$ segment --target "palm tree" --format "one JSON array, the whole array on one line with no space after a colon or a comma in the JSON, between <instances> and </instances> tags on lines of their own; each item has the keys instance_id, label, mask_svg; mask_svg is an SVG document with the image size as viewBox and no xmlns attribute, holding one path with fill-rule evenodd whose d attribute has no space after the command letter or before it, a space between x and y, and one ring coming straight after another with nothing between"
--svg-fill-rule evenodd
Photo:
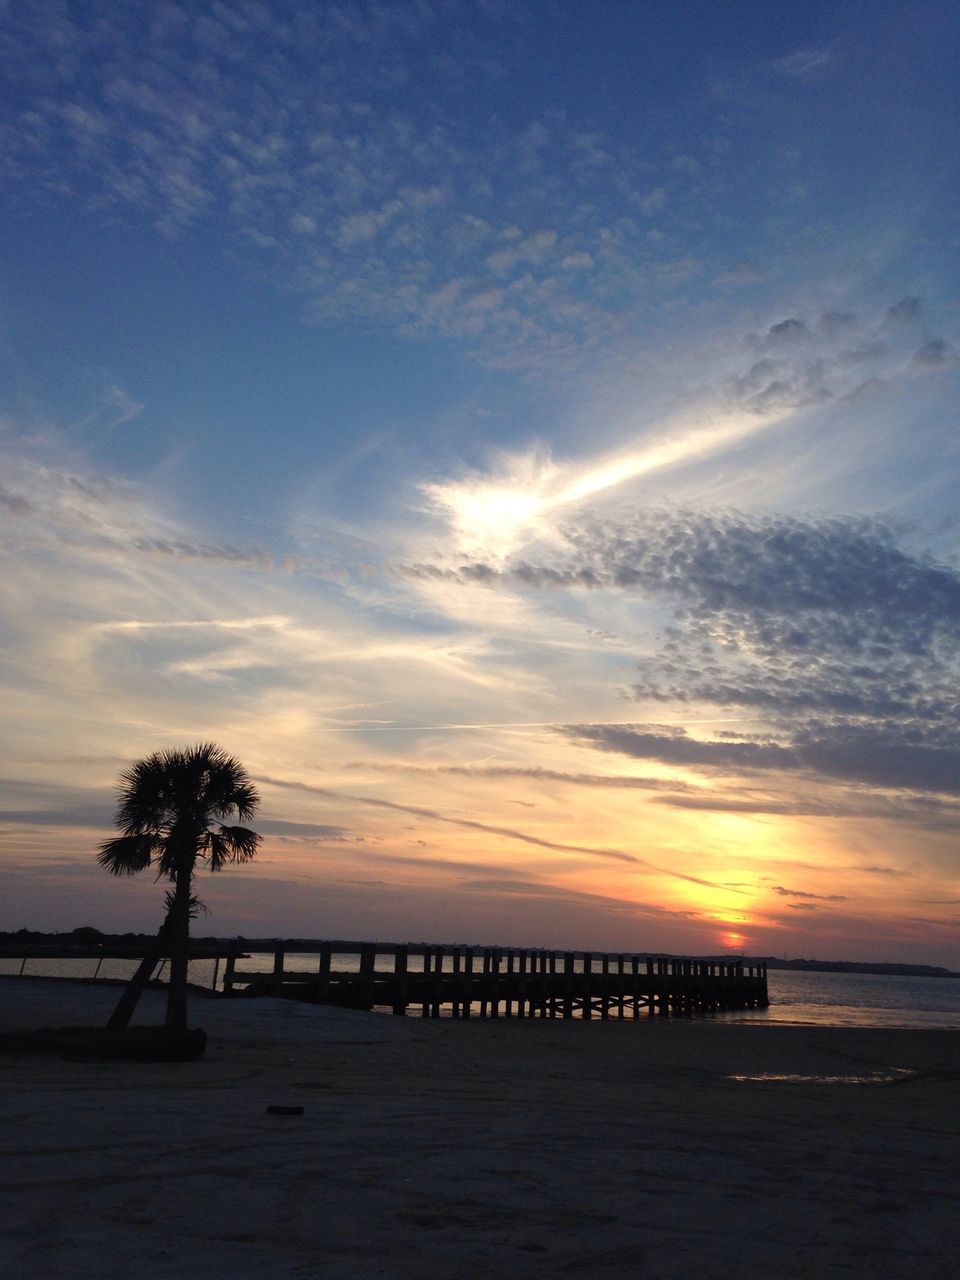
<instances>
[{"instance_id":1,"label":"palm tree","mask_svg":"<svg viewBox=\"0 0 960 1280\"><path fill-rule=\"evenodd\" d=\"M211 871L219 871L227 862L244 862L254 857L260 841L258 834L242 826L224 825L224 819L248 820L259 805L259 795L242 765L212 742L189 748L163 750L133 764L119 778L120 797L115 824L122 834L99 845L98 863L116 876L133 875L154 866L158 879L167 877L174 885L167 897L167 917L160 934L169 940L171 962L166 1025L171 1032L187 1029L187 969L189 954L189 921L198 904L191 889L197 860L205 860Z\"/></svg>"}]
</instances>

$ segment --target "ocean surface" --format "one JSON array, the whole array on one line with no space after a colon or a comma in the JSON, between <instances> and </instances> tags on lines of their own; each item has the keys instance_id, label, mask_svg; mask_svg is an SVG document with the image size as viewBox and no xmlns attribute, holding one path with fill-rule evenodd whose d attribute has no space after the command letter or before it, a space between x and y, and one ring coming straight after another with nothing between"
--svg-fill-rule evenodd
<instances>
[{"instance_id":1,"label":"ocean surface","mask_svg":"<svg viewBox=\"0 0 960 1280\"><path fill-rule=\"evenodd\" d=\"M769 1009L749 1010L710 1015L713 1020L753 1025L777 1024L960 1029L960 978L913 977L772 970L768 972ZM98 967L96 959L56 960L30 959L23 971L28 976L128 979L137 965L133 961L103 960ZM191 982L209 988L214 984L214 961L197 961L190 965ZM316 955L286 955L286 968L315 972L317 961ZM268 969L271 957L255 955L237 965L238 972ZM20 973L20 960L0 960L0 974ZM222 966L218 967L217 986L221 986Z\"/></svg>"},{"instance_id":2,"label":"ocean surface","mask_svg":"<svg viewBox=\"0 0 960 1280\"><path fill-rule=\"evenodd\" d=\"M883 975L826 973L804 971L768 970L769 1009L717 1015L723 1021L809 1025L858 1026L960 1029L960 978L906 977Z\"/></svg>"}]
</instances>

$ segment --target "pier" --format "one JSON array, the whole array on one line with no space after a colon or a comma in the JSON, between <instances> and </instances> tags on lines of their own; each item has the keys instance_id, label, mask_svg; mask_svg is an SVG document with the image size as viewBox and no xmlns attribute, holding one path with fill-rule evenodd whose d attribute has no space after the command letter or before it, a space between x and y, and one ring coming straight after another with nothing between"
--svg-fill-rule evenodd
<instances>
[{"instance_id":1,"label":"pier","mask_svg":"<svg viewBox=\"0 0 960 1280\"><path fill-rule=\"evenodd\" d=\"M223 986L225 995L270 995L362 1009L385 1008L400 1016L412 1013L425 1017L614 1019L700 1014L768 1006L766 964L739 959L688 958L619 953L348 942L286 943L278 940L268 949L261 944L243 943L248 954L272 954L272 967L260 972L237 969L235 955L227 958ZM316 956L316 967L287 967L287 956Z\"/></svg>"},{"instance_id":2,"label":"pier","mask_svg":"<svg viewBox=\"0 0 960 1280\"><path fill-rule=\"evenodd\" d=\"M152 955L155 961L150 980L159 982L170 959L170 948L146 937L141 942L67 945L52 943L0 945L0 961L20 961L16 976L41 979L56 978L60 980L125 982L125 977L101 977L103 962L113 960L139 962ZM234 961L244 950L235 940L216 941L190 939L189 958L191 964L200 961L213 961L210 991L217 991L221 960ZM82 974L66 974L57 971L56 962L89 962L89 972ZM41 968L38 973L36 962L40 962Z\"/></svg>"},{"instance_id":3,"label":"pier","mask_svg":"<svg viewBox=\"0 0 960 1280\"><path fill-rule=\"evenodd\" d=\"M207 983L212 994L234 997L263 995L423 1017L629 1019L670 1015L691 1015L768 1006L766 963L740 958L713 958L515 948L304 940L191 940L190 961L212 963ZM153 981L161 979L169 958L169 947L145 940L140 944L0 946L0 959L19 961L19 975L42 977L35 962L52 978L51 961L87 961L92 972L84 980L105 980L100 970L105 960L137 961L154 956Z\"/></svg>"}]
</instances>

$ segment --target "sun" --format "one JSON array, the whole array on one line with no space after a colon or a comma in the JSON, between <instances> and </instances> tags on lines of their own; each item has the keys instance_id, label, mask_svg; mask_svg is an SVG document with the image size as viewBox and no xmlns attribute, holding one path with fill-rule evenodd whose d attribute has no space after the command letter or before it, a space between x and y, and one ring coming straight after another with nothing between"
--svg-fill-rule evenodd
<instances>
[{"instance_id":1,"label":"sun","mask_svg":"<svg viewBox=\"0 0 960 1280\"><path fill-rule=\"evenodd\" d=\"M738 883L727 886L702 883L686 883L678 892L688 909L692 909L700 921L713 946L729 952L743 952L749 945L751 929L756 922L754 918L754 905L759 895L756 891Z\"/></svg>"},{"instance_id":2,"label":"sun","mask_svg":"<svg viewBox=\"0 0 960 1280\"><path fill-rule=\"evenodd\" d=\"M746 935L735 930L727 930L719 933L719 940L725 949L733 951L743 951L747 941Z\"/></svg>"}]
</instances>

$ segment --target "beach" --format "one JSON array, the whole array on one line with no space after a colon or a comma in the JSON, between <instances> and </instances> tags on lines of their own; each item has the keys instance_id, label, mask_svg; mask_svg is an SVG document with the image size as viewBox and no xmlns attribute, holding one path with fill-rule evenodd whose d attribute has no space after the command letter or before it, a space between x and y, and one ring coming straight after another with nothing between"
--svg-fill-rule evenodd
<instances>
[{"instance_id":1,"label":"beach","mask_svg":"<svg viewBox=\"0 0 960 1280\"><path fill-rule=\"evenodd\" d=\"M692 1019L634 1022L414 1020L281 1001L193 999L190 1023L208 1030L207 1054L195 1063L80 1062L18 1054L0 1055L3 1175L0 1221L6 1272L26 1280L201 1276L406 1280L547 1277L749 1280L753 1277L956 1277L960 1248L960 1032L888 1029L735 1025ZM120 989L92 984L0 978L0 1031L104 1022ZM163 995L148 991L136 1021L162 1021ZM270 1107L303 1108L302 1114L271 1114Z\"/></svg>"}]
</instances>

